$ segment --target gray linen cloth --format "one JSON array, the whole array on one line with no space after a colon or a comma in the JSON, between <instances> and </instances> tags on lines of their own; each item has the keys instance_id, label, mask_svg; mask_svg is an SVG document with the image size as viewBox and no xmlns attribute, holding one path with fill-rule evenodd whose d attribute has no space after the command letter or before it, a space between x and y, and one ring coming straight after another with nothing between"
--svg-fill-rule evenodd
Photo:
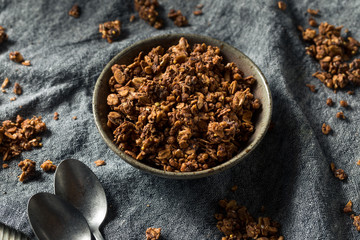
<instances>
[{"instance_id":1,"label":"gray linen cloth","mask_svg":"<svg viewBox=\"0 0 360 240\"><path fill-rule=\"evenodd\" d=\"M0 0L0 24L8 29L9 41L0 47L0 79L9 78L12 84L7 94L0 94L0 120L15 119L17 114L28 117L41 115L49 129L43 136L43 148L23 153L20 157L10 162L10 169L0 169L0 222L15 228L34 238L28 222L26 208L28 199L37 192L53 192L54 174L41 173L39 178L24 184L16 180L21 171L16 165L21 159L30 158L40 164L48 158L58 164L65 158L76 158L88 165L96 174L105 188L109 205L109 213L101 229L106 239L144 239L146 227L161 227L164 239L220 239L222 235L216 228L216 221L213 216L217 209L218 200L225 198L238 200L239 204L245 205L254 216L259 216L261 205L267 209L264 214L280 222L282 226L281 233L288 239L359 239L360 235L356 231L348 214L343 213L342 209L349 199L354 202L353 210L360 215L359 188L360 167L355 164L360 157L359 130L360 114L359 91L355 88L356 95L350 96L344 91L333 92L310 75L320 68L317 62L305 54L305 45L296 29L297 25L307 26L307 8L320 9L321 13L317 20L348 27L355 38L360 39L360 0L344 1L287 1L288 7L285 12L277 8L277 1L263 0L246 1L234 0L221 1L205 0L194 1L188 0L179 1L159 0L162 7L160 14L166 21L166 28L157 31L139 18L133 23L129 22L130 15L135 14L132 0L104 1L76 1L81 6L81 17L76 19L67 15L75 1ZM93 88L100 73L107 62L123 49L135 42L155 35L178 32L186 32L203 34L225 41L247 54L261 69L269 81L274 102L273 119L275 126L258 147L247 159L228 171L210 177L197 180L179 181L159 178L135 169L118 158L104 143L95 126L91 107ZM120 40L109 45L98 32L98 24L115 19L123 21L123 32ZM178 29L166 16L170 8L180 9L189 20L190 26ZM10 51L20 51L25 58L32 62L31 68L10 61L8 55ZM345 170L349 177L347 181L341 182L332 175L329 167L330 161ZM347 120L336 119L335 115L341 108L338 102L343 99L348 100L350 107L344 110ZM15 82L19 82L24 92L13 103L8 99L14 95L11 90ZM326 136L321 133L321 126L325 121L334 129L333 134ZM191 13L199 3L204 3L203 16L195 16ZM314 84L318 90L315 95L305 86L306 82ZM97 167L93 162L98 159L106 159L107 166ZM327 107L325 103L329 96L336 102L335 107ZM52 119L54 111L60 114L58 122ZM236 184L240 188L234 193L229 189Z\"/></svg>"}]
</instances>

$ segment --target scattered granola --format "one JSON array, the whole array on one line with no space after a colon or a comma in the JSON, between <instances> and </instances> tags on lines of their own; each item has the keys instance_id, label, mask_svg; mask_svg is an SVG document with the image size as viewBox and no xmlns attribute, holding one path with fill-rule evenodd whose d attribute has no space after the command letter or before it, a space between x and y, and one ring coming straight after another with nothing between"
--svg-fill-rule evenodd
<instances>
[{"instance_id":1,"label":"scattered granola","mask_svg":"<svg viewBox=\"0 0 360 240\"><path fill-rule=\"evenodd\" d=\"M98 159L100 160L96 160L94 163L97 165L95 166L101 166L106 165L106 162L104 160Z\"/></svg>"},{"instance_id":2,"label":"scattered granola","mask_svg":"<svg viewBox=\"0 0 360 240\"><path fill-rule=\"evenodd\" d=\"M7 40L8 38L8 36L5 31L5 27L4 29L1 25L0 28L0 44Z\"/></svg>"},{"instance_id":3,"label":"scattered granola","mask_svg":"<svg viewBox=\"0 0 360 240\"><path fill-rule=\"evenodd\" d=\"M316 9L309 9L311 8L307 9L307 12L312 15L314 16L318 15L319 11L318 9L314 10Z\"/></svg>"},{"instance_id":4,"label":"scattered granola","mask_svg":"<svg viewBox=\"0 0 360 240\"><path fill-rule=\"evenodd\" d=\"M348 104L346 100L341 100L340 102L340 106L345 107L345 108L348 107Z\"/></svg>"},{"instance_id":5,"label":"scattered granola","mask_svg":"<svg viewBox=\"0 0 360 240\"><path fill-rule=\"evenodd\" d=\"M281 236L279 236L279 229L280 225L276 222L267 217L260 217L255 221L254 219L247 210L246 206L239 206L235 200L228 201L226 200L220 200L219 203L223 213L219 213L215 214L215 218L218 220L217 224L217 228L226 235L221 240L238 240L251 238L254 239L263 239L261 240L270 239L278 240L285 239Z\"/></svg>"},{"instance_id":6,"label":"scattered granola","mask_svg":"<svg viewBox=\"0 0 360 240\"><path fill-rule=\"evenodd\" d=\"M56 164L55 166L51 160L46 160L46 161L42 163L40 167L44 170L42 171L49 172L51 172L49 171L54 172L56 169Z\"/></svg>"},{"instance_id":7,"label":"scattered granola","mask_svg":"<svg viewBox=\"0 0 360 240\"><path fill-rule=\"evenodd\" d=\"M104 24L99 24L99 32L102 33L102 38L104 39L106 38L108 42L108 43L112 43L113 41L118 39L121 33L121 22L118 20L114 20L116 21L111 21L103 23Z\"/></svg>"},{"instance_id":8,"label":"scattered granola","mask_svg":"<svg viewBox=\"0 0 360 240\"><path fill-rule=\"evenodd\" d=\"M15 62L20 63L24 61L24 59L22 55L21 56L20 52L16 51L14 52L10 52L9 55L10 60L14 61Z\"/></svg>"},{"instance_id":9,"label":"scattered granola","mask_svg":"<svg viewBox=\"0 0 360 240\"><path fill-rule=\"evenodd\" d=\"M318 25L318 24L314 18L310 17L309 20L309 25L313 27L317 27Z\"/></svg>"},{"instance_id":10,"label":"scattered granola","mask_svg":"<svg viewBox=\"0 0 360 240\"><path fill-rule=\"evenodd\" d=\"M1 86L2 91L3 90L7 87L9 83L9 79L7 78L5 78Z\"/></svg>"},{"instance_id":11,"label":"scattered granola","mask_svg":"<svg viewBox=\"0 0 360 240\"><path fill-rule=\"evenodd\" d=\"M9 167L9 165L5 163L3 165L2 163L2 168L5 169Z\"/></svg>"},{"instance_id":12,"label":"scattered granola","mask_svg":"<svg viewBox=\"0 0 360 240\"><path fill-rule=\"evenodd\" d=\"M73 116L72 120L73 118L73 120L77 120L77 116Z\"/></svg>"},{"instance_id":13,"label":"scattered granola","mask_svg":"<svg viewBox=\"0 0 360 240\"><path fill-rule=\"evenodd\" d=\"M282 1L278 1L278 7L280 10L285 11L287 7L286 3Z\"/></svg>"},{"instance_id":14,"label":"scattered granola","mask_svg":"<svg viewBox=\"0 0 360 240\"><path fill-rule=\"evenodd\" d=\"M193 10L193 14L196 16L202 15L203 14L202 10L195 10L194 12Z\"/></svg>"},{"instance_id":15,"label":"scattered granola","mask_svg":"<svg viewBox=\"0 0 360 240\"><path fill-rule=\"evenodd\" d=\"M219 48L202 44L195 44L192 49L186 39L181 37L178 45L172 46L166 50L159 46L152 49L146 56L141 52L130 65L112 65L113 76L109 80L111 93L107 98L107 103L111 109L108 115L108 125L113 131L115 144L127 154L136 159L158 168L168 171L186 172L204 170L220 164L228 160L242 148L242 144L246 142L254 131L253 114L261 105L260 101L254 97L251 91L256 81L253 76L245 76L234 63L224 64Z\"/></svg>"},{"instance_id":16,"label":"scattered granola","mask_svg":"<svg viewBox=\"0 0 360 240\"><path fill-rule=\"evenodd\" d=\"M34 117L30 119L24 119L19 115L18 115L15 122L8 120L3 121L0 127L0 153L3 157L3 161L9 160L14 157L19 155L23 151L30 150L34 147L41 147L42 145L40 137L34 137L42 132L46 130L46 126L44 122L41 121L41 117Z\"/></svg>"},{"instance_id":17,"label":"scattered granola","mask_svg":"<svg viewBox=\"0 0 360 240\"><path fill-rule=\"evenodd\" d=\"M160 238L161 232L161 228L148 228L146 231L146 239L149 240L158 240Z\"/></svg>"},{"instance_id":18,"label":"scattered granola","mask_svg":"<svg viewBox=\"0 0 360 240\"><path fill-rule=\"evenodd\" d=\"M346 118L343 112L341 111L339 112L337 112L336 117L336 118L341 119L346 119Z\"/></svg>"},{"instance_id":19,"label":"scattered granola","mask_svg":"<svg viewBox=\"0 0 360 240\"><path fill-rule=\"evenodd\" d=\"M357 162L357 166L358 164L360 167L360 158Z\"/></svg>"},{"instance_id":20,"label":"scattered granola","mask_svg":"<svg viewBox=\"0 0 360 240\"><path fill-rule=\"evenodd\" d=\"M58 112L54 112L53 120L54 118L54 120L58 120L59 118L59 113Z\"/></svg>"},{"instance_id":21,"label":"scattered granola","mask_svg":"<svg viewBox=\"0 0 360 240\"><path fill-rule=\"evenodd\" d=\"M233 187L232 185L231 191L235 192L238 188L237 184L236 186L235 184Z\"/></svg>"},{"instance_id":22,"label":"scattered granola","mask_svg":"<svg viewBox=\"0 0 360 240\"><path fill-rule=\"evenodd\" d=\"M328 135L331 131L332 130L330 126L324 123L323 122L322 128L322 132L324 135Z\"/></svg>"},{"instance_id":23,"label":"scattered granola","mask_svg":"<svg viewBox=\"0 0 360 240\"><path fill-rule=\"evenodd\" d=\"M183 13L179 10L170 9L169 14L168 12L168 17L173 20L175 25L179 27L187 26L188 25L188 21L186 17L181 14Z\"/></svg>"},{"instance_id":24,"label":"scattered granola","mask_svg":"<svg viewBox=\"0 0 360 240\"><path fill-rule=\"evenodd\" d=\"M11 96L10 101L15 101L16 99L16 97L12 97Z\"/></svg>"},{"instance_id":25,"label":"scattered granola","mask_svg":"<svg viewBox=\"0 0 360 240\"><path fill-rule=\"evenodd\" d=\"M78 4L74 4L76 5L73 5L71 9L69 10L68 14L73 17L76 18L78 18L80 15L80 6L79 8Z\"/></svg>"},{"instance_id":26,"label":"scattered granola","mask_svg":"<svg viewBox=\"0 0 360 240\"><path fill-rule=\"evenodd\" d=\"M131 15L129 21L132 22L135 20L135 15Z\"/></svg>"},{"instance_id":27,"label":"scattered granola","mask_svg":"<svg viewBox=\"0 0 360 240\"><path fill-rule=\"evenodd\" d=\"M322 22L319 26L317 31L309 28L305 30L302 30L302 35L304 40L310 42L310 46L306 47L306 53L318 60L323 71L314 73L313 76L317 78L327 86L327 87L336 89L339 88L344 88L350 82L356 85L360 85L360 59L356 59L349 64L345 62L350 60L350 58L356 54L360 45L358 41L351 37L346 38L341 36L342 26L338 27L331 25L326 22Z\"/></svg>"},{"instance_id":28,"label":"scattered granola","mask_svg":"<svg viewBox=\"0 0 360 240\"><path fill-rule=\"evenodd\" d=\"M316 93L315 85L310 84L306 84L307 85L305 86L309 88L311 92Z\"/></svg>"},{"instance_id":29,"label":"scattered granola","mask_svg":"<svg viewBox=\"0 0 360 240\"><path fill-rule=\"evenodd\" d=\"M13 92L17 95L21 95L22 93L22 89L19 83L16 82L14 85L14 87Z\"/></svg>"},{"instance_id":30,"label":"scattered granola","mask_svg":"<svg viewBox=\"0 0 360 240\"><path fill-rule=\"evenodd\" d=\"M351 200L349 200L349 201L345 206L343 210L344 213L348 213L352 212L352 205L353 205Z\"/></svg>"},{"instance_id":31,"label":"scattered granola","mask_svg":"<svg viewBox=\"0 0 360 240\"><path fill-rule=\"evenodd\" d=\"M24 181L29 179L34 175L35 171L36 162L33 161L29 159L26 159L22 161L17 165L21 168L22 172L20 176L19 177L19 181L24 182Z\"/></svg>"},{"instance_id":32,"label":"scattered granola","mask_svg":"<svg viewBox=\"0 0 360 240\"><path fill-rule=\"evenodd\" d=\"M140 18L141 18L147 22L152 26L157 29L161 29L163 25L163 21L158 17L159 13L155 10L159 5L158 1L156 0L134 0L134 2L135 10L138 11Z\"/></svg>"},{"instance_id":33,"label":"scattered granola","mask_svg":"<svg viewBox=\"0 0 360 240\"><path fill-rule=\"evenodd\" d=\"M334 162L333 164L332 162L330 165L331 170L334 174L334 176L340 180L344 180L347 178L347 174L343 171L345 170L340 169L336 169L335 166Z\"/></svg>"},{"instance_id":34,"label":"scattered granola","mask_svg":"<svg viewBox=\"0 0 360 240\"><path fill-rule=\"evenodd\" d=\"M27 66L31 66L31 62L28 60L24 60L26 61L21 62L22 65Z\"/></svg>"},{"instance_id":35,"label":"scattered granola","mask_svg":"<svg viewBox=\"0 0 360 240\"><path fill-rule=\"evenodd\" d=\"M348 95L354 95L355 92L350 90L350 91L347 92Z\"/></svg>"},{"instance_id":36,"label":"scattered granola","mask_svg":"<svg viewBox=\"0 0 360 240\"><path fill-rule=\"evenodd\" d=\"M360 232L360 216L352 216L353 220L353 224L358 232L359 230Z\"/></svg>"},{"instance_id":37,"label":"scattered granola","mask_svg":"<svg viewBox=\"0 0 360 240\"><path fill-rule=\"evenodd\" d=\"M329 106L333 106L333 100L330 98L328 98L326 102L327 105Z\"/></svg>"}]
</instances>

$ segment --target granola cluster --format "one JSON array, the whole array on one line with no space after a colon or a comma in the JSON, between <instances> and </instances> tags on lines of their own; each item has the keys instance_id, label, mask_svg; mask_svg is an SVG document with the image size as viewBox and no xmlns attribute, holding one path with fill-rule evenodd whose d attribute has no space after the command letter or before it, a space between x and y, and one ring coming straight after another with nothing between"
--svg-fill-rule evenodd
<instances>
[{"instance_id":1,"label":"granola cluster","mask_svg":"<svg viewBox=\"0 0 360 240\"><path fill-rule=\"evenodd\" d=\"M10 52L9 55L9 59L17 63L20 63L25 66L30 66L31 64L29 60L24 60L24 59L20 52L16 51L12 52Z\"/></svg>"},{"instance_id":2,"label":"granola cluster","mask_svg":"<svg viewBox=\"0 0 360 240\"><path fill-rule=\"evenodd\" d=\"M147 22L152 26L157 29L159 29L163 27L163 21L159 18L159 14L157 10L156 10L159 6L159 4L157 0L134 0L134 2L135 10L138 11L140 18L141 18Z\"/></svg>"},{"instance_id":3,"label":"granola cluster","mask_svg":"<svg viewBox=\"0 0 360 240\"><path fill-rule=\"evenodd\" d=\"M29 159L26 159L22 161L17 165L21 168L22 172L20 176L19 177L19 181L21 182L25 182L23 181L27 180L33 176L35 172L36 162L33 161Z\"/></svg>"},{"instance_id":4,"label":"granola cluster","mask_svg":"<svg viewBox=\"0 0 360 240\"><path fill-rule=\"evenodd\" d=\"M56 164L55 166L51 160L46 160L46 161L42 163L40 167L44 170L42 171L49 172L54 172L56 169Z\"/></svg>"},{"instance_id":5,"label":"granola cluster","mask_svg":"<svg viewBox=\"0 0 360 240\"><path fill-rule=\"evenodd\" d=\"M254 131L253 114L261 105L259 100L255 98L251 92L256 80L251 76L245 77L241 71L233 62L224 64L219 48L202 44L195 44L192 49L185 38L180 38L178 45L172 46L166 50L160 46L153 48L146 56L141 52L130 65L116 65L112 66L113 75L109 81L111 92L107 98L107 103L111 109L108 115L108 127L113 129L114 141L124 152L137 160L145 162L150 165L168 171L184 172L204 170L220 164L228 160L238 152Z\"/></svg>"},{"instance_id":6,"label":"granola cluster","mask_svg":"<svg viewBox=\"0 0 360 240\"><path fill-rule=\"evenodd\" d=\"M111 43L115 40L118 39L121 33L121 22L118 20L114 20L116 21L111 21L103 23L104 24L99 24L99 32L102 33L102 38L107 39L108 42Z\"/></svg>"},{"instance_id":7,"label":"granola cluster","mask_svg":"<svg viewBox=\"0 0 360 240\"><path fill-rule=\"evenodd\" d=\"M350 82L356 85L360 85L360 59L354 59L351 63L347 63L358 51L360 44L358 41L351 37L342 37L341 34L342 26L338 27L331 25L326 22L322 22L318 28L318 32L314 29L309 28L304 31L301 27L303 40L310 42L310 46L306 47L306 53L319 61L322 72L317 72L312 75L317 78L328 87L333 89L344 88Z\"/></svg>"},{"instance_id":8,"label":"granola cluster","mask_svg":"<svg viewBox=\"0 0 360 240\"><path fill-rule=\"evenodd\" d=\"M0 153L4 162L14 157L19 155L23 151L30 150L34 147L41 147L42 145L40 137L35 136L44 131L45 131L46 127L45 123L41 121L41 117L34 117L30 119L25 119L18 115L15 122L8 120L3 121L0 127Z\"/></svg>"},{"instance_id":9,"label":"granola cluster","mask_svg":"<svg viewBox=\"0 0 360 240\"><path fill-rule=\"evenodd\" d=\"M160 238L161 232L161 228L148 228L146 231L146 240L158 240Z\"/></svg>"},{"instance_id":10,"label":"granola cluster","mask_svg":"<svg viewBox=\"0 0 360 240\"><path fill-rule=\"evenodd\" d=\"M5 27L4 29L1 25L0 28L0 44L4 42L8 39L8 36L5 31Z\"/></svg>"},{"instance_id":11,"label":"granola cluster","mask_svg":"<svg viewBox=\"0 0 360 240\"><path fill-rule=\"evenodd\" d=\"M80 16L80 8L78 4L74 4L71 9L70 9L68 13L70 17L71 16L75 18L79 18Z\"/></svg>"},{"instance_id":12,"label":"granola cluster","mask_svg":"<svg viewBox=\"0 0 360 240\"><path fill-rule=\"evenodd\" d=\"M180 10L178 10L170 9L169 14L168 12L168 17L173 20L175 25L179 27L187 26L188 25L188 21L186 17L184 16Z\"/></svg>"},{"instance_id":13,"label":"granola cluster","mask_svg":"<svg viewBox=\"0 0 360 240\"><path fill-rule=\"evenodd\" d=\"M276 240L282 240L285 238L283 236L279 236L279 229L280 225L276 222L267 217L260 217L255 221L248 211L246 207L238 205L236 201L234 200L229 201L225 200L220 200L219 205L222 209L222 213L215 214L215 218L218 220L217 224L217 228L226 236L221 239L224 240L237 240L246 239L253 238L251 239Z\"/></svg>"}]
</instances>

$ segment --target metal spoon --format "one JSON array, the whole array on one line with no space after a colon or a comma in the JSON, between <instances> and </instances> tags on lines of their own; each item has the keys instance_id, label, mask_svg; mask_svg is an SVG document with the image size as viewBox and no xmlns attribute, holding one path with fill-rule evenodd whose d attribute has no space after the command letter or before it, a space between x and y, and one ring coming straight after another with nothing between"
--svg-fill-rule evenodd
<instances>
[{"instance_id":1,"label":"metal spoon","mask_svg":"<svg viewBox=\"0 0 360 240\"><path fill-rule=\"evenodd\" d=\"M86 220L80 212L70 204L59 197L49 193L38 193L31 197L28 203L28 217L34 233L39 240L90 240L92 239L90 230Z\"/></svg>"},{"instance_id":2,"label":"metal spoon","mask_svg":"<svg viewBox=\"0 0 360 240\"><path fill-rule=\"evenodd\" d=\"M66 200L79 210L83 215L87 221L91 231L97 240L102 240L104 239L100 233L99 228L105 218L107 211L107 202L104 190L101 184L96 176L86 165L79 161L74 159L66 159L59 164L55 173L55 194Z\"/></svg>"}]
</instances>

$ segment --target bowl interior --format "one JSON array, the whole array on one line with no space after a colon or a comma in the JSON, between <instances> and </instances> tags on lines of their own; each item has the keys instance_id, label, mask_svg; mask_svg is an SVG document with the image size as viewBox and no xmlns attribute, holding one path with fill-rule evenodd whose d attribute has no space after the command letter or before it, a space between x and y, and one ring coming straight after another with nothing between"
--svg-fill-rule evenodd
<instances>
[{"instance_id":1,"label":"bowl interior","mask_svg":"<svg viewBox=\"0 0 360 240\"><path fill-rule=\"evenodd\" d=\"M141 41L123 50L108 63L97 80L94 91L93 100L93 111L96 125L102 137L108 146L122 159L133 166L140 169L162 177L181 179L199 178L207 176L220 171L224 170L233 166L241 160L255 148L264 136L270 123L272 110L272 100L267 81L259 69L248 57L238 50L231 46L221 41L205 36L193 34L169 34L154 37ZM108 82L112 74L111 67L115 64L128 64L132 63L134 58L142 51L145 53L149 52L152 48L160 45L166 49L167 48L178 43L180 37L185 37L191 46L196 43L205 43L205 44L219 47L225 62L234 62L246 76L252 75L256 78L257 82L256 86L253 92L256 98L259 98L262 104L262 109L255 115L255 131L243 149L236 156L224 163L215 167L206 170L195 172L178 173L174 172L168 172L154 168L132 158L119 149L112 141L113 137L111 130L107 126L107 115L110 109L107 103L107 97L110 92Z\"/></svg>"}]
</instances>

